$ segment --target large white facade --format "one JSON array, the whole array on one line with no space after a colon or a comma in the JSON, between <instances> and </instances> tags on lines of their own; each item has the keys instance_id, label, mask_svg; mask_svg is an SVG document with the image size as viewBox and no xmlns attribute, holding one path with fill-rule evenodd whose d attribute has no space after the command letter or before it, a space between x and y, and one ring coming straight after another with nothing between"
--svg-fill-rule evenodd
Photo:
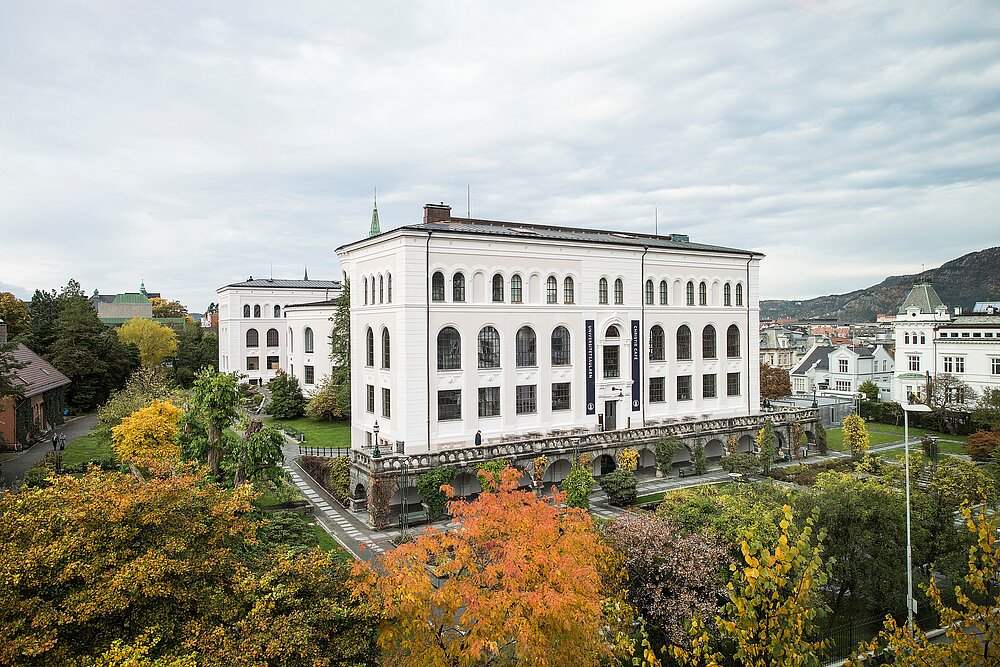
<instances>
[{"instance_id":1,"label":"large white facade","mask_svg":"<svg viewBox=\"0 0 1000 667\"><path fill-rule=\"evenodd\" d=\"M893 383L893 401L905 402L909 393L924 398L928 379L940 373L949 373L962 380L980 396L987 389L1000 389L1000 314L979 314L952 317L932 286L928 282L914 285L894 321L894 336L896 348L896 371Z\"/></svg>"},{"instance_id":2,"label":"large white facade","mask_svg":"<svg viewBox=\"0 0 1000 667\"><path fill-rule=\"evenodd\" d=\"M290 374L298 378L305 394L310 395L317 391L325 378L329 377L332 372L331 345L332 317L336 309L336 301L321 301L313 303L288 305L284 310L286 326L287 354L287 363L282 367Z\"/></svg>"},{"instance_id":3,"label":"large white facade","mask_svg":"<svg viewBox=\"0 0 1000 667\"><path fill-rule=\"evenodd\" d=\"M478 429L484 442L570 431L616 430L664 423L668 420L706 420L759 414L758 253L697 244L680 235L654 236L452 218L448 206L427 206L424 224L406 226L337 249L345 275L351 282L352 447L370 448L377 420L381 450L412 454L470 447Z\"/></svg>"},{"instance_id":4,"label":"large white facade","mask_svg":"<svg viewBox=\"0 0 1000 667\"><path fill-rule=\"evenodd\" d=\"M318 325L333 314L334 306L320 306L316 302L328 302L339 297L342 291L340 281L310 280L252 279L219 288L219 369L225 372L240 372L253 384L265 384L276 375L279 369L288 372L296 370L296 376L303 380L305 362L303 358L298 370L292 368L294 360L292 349L299 348L304 355L305 345L289 347L289 331L297 332L300 337L310 321ZM322 364L325 357L325 374L329 374L329 329L322 333L314 331L315 352L310 354L315 364ZM296 304L312 304L304 308L289 308ZM324 373L320 373L316 377L317 383ZM306 391L310 391L309 385L303 385ZM289 324L289 318L293 318L294 325Z\"/></svg>"}]
</instances>

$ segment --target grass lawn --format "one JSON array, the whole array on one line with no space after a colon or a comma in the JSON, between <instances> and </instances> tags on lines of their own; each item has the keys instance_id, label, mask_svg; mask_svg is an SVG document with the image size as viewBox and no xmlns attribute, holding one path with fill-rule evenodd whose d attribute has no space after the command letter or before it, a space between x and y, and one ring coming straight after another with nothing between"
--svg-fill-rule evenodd
<instances>
[{"instance_id":1,"label":"grass lawn","mask_svg":"<svg viewBox=\"0 0 1000 667\"><path fill-rule=\"evenodd\" d=\"M829 450L842 451L847 451L843 441L843 428L832 428L827 431L827 441ZM881 445L901 441L902 437L894 434L880 433L869 431L871 446Z\"/></svg>"},{"instance_id":2,"label":"grass lawn","mask_svg":"<svg viewBox=\"0 0 1000 667\"><path fill-rule=\"evenodd\" d=\"M264 423L274 425L279 424L297 429L305 434L305 441L303 445L324 448L349 448L351 444L350 439L350 422L346 421L336 422L329 422L316 420L306 417L301 417L295 419L279 420L271 418L264 419Z\"/></svg>"},{"instance_id":3,"label":"grass lawn","mask_svg":"<svg viewBox=\"0 0 1000 667\"><path fill-rule=\"evenodd\" d=\"M934 435L942 439L952 440L960 442L965 442L967 436L945 434L931 430L923 429L910 426L909 433L911 440L927 434ZM870 422L865 425L871 434L877 433L888 433L896 435L901 442L904 430L903 426L896 426Z\"/></svg>"},{"instance_id":4,"label":"grass lawn","mask_svg":"<svg viewBox=\"0 0 1000 667\"><path fill-rule=\"evenodd\" d=\"M75 466L90 461L115 458L109 441L101 438L93 431L88 434L80 437L68 444L63 454L63 466Z\"/></svg>"},{"instance_id":5,"label":"grass lawn","mask_svg":"<svg viewBox=\"0 0 1000 667\"><path fill-rule=\"evenodd\" d=\"M916 443L919 448L919 437L929 434L939 437L939 447L942 452L963 454L962 443L966 441L966 436L958 436L915 428L910 428L910 434L911 445ZM874 423L867 423L866 427L869 433L872 446L876 446L895 443L902 443L903 437L903 427ZM843 428L832 428L827 430L829 450L846 451L843 441Z\"/></svg>"},{"instance_id":6,"label":"grass lawn","mask_svg":"<svg viewBox=\"0 0 1000 667\"><path fill-rule=\"evenodd\" d=\"M633 505L642 505L662 501L665 492L658 492L637 497L633 503Z\"/></svg>"}]
</instances>

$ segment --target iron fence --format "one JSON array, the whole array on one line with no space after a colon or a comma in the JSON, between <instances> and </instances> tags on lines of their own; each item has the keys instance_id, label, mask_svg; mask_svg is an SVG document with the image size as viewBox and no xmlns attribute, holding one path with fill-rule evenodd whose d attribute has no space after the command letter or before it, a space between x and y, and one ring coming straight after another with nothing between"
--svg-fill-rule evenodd
<instances>
[{"instance_id":1,"label":"iron fence","mask_svg":"<svg viewBox=\"0 0 1000 667\"><path fill-rule=\"evenodd\" d=\"M348 447L343 448L339 447L319 447L304 445L299 445L298 449L300 456L310 456L330 458L337 458L349 456L350 448Z\"/></svg>"}]
</instances>

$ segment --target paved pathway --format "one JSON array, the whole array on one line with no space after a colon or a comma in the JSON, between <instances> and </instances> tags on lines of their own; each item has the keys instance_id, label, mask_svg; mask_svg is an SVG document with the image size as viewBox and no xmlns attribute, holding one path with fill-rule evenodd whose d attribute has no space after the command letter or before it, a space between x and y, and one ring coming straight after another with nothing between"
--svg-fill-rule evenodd
<instances>
[{"instance_id":1,"label":"paved pathway","mask_svg":"<svg viewBox=\"0 0 1000 667\"><path fill-rule=\"evenodd\" d=\"M0 460L0 486L4 489L15 489L27 471L36 465L51 450L51 430L46 436L24 451L4 454ZM89 433L97 425L97 417L96 412L67 420L63 426L57 428L56 432L66 435L67 445L80 437Z\"/></svg>"}]
</instances>

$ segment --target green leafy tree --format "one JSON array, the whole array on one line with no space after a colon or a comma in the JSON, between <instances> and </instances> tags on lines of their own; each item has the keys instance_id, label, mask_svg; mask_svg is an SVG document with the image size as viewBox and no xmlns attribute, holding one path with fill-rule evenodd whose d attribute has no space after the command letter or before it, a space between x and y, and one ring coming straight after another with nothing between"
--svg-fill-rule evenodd
<instances>
[{"instance_id":1,"label":"green leafy tree","mask_svg":"<svg viewBox=\"0 0 1000 667\"><path fill-rule=\"evenodd\" d=\"M61 307L56 291L35 290L29 305L30 321L30 332L27 342L28 347L41 356L47 357L57 334L57 322Z\"/></svg>"},{"instance_id":2,"label":"green leafy tree","mask_svg":"<svg viewBox=\"0 0 1000 667\"><path fill-rule=\"evenodd\" d=\"M954 411L958 410L963 411L977 404L977 392L958 375L947 373L939 373L928 381L927 403L932 409L933 417L939 431L953 433L955 429L953 422L948 417Z\"/></svg>"},{"instance_id":3,"label":"green leafy tree","mask_svg":"<svg viewBox=\"0 0 1000 667\"><path fill-rule=\"evenodd\" d=\"M814 539L812 521L808 518L802 531L795 528L791 507L785 505L779 526L780 533L773 549L763 545L751 532L741 544L744 567L730 566L735 576L727 586L729 598L724 610L715 620L722 644L734 646L733 656L743 667L818 667L821 642L814 641L817 616L823 608L821 592L828 579L828 568L823 560L823 532ZM693 641L691 649L675 646L670 651L681 665L718 666L723 659L721 653L710 648L713 642L706 628L706 619L697 619L689 631Z\"/></svg>"},{"instance_id":4,"label":"green leafy tree","mask_svg":"<svg viewBox=\"0 0 1000 667\"><path fill-rule=\"evenodd\" d=\"M852 413L846 417L843 422L843 440L845 447L851 451L852 457L856 462L862 459L870 446L870 437L867 431L864 419L856 413Z\"/></svg>"},{"instance_id":5,"label":"green leafy tree","mask_svg":"<svg viewBox=\"0 0 1000 667\"><path fill-rule=\"evenodd\" d=\"M765 363L760 363L760 394L762 399L772 400L791 395L791 387L789 374L787 370L775 367L772 367Z\"/></svg>"},{"instance_id":6,"label":"green leafy tree","mask_svg":"<svg viewBox=\"0 0 1000 667\"><path fill-rule=\"evenodd\" d=\"M349 404L343 403L343 385L336 384L332 376L323 379L318 390L306 405L306 415L313 419L324 421L332 421L348 419L350 415Z\"/></svg>"},{"instance_id":7,"label":"green leafy tree","mask_svg":"<svg viewBox=\"0 0 1000 667\"><path fill-rule=\"evenodd\" d=\"M766 419L763 427L759 431L756 437L756 442L758 450L757 454L763 474L768 475L770 471L777 454L777 439L772 420Z\"/></svg>"},{"instance_id":8,"label":"green leafy tree","mask_svg":"<svg viewBox=\"0 0 1000 667\"><path fill-rule=\"evenodd\" d=\"M502 472L510 466L510 461L506 459L496 459L481 463L476 466L476 472L479 483L484 492L495 491L498 487L501 477Z\"/></svg>"},{"instance_id":9,"label":"green leafy tree","mask_svg":"<svg viewBox=\"0 0 1000 667\"><path fill-rule=\"evenodd\" d=\"M692 463L695 473L699 475L705 474L707 472L708 466L704 443L699 440L695 446L692 458Z\"/></svg>"},{"instance_id":10,"label":"green leafy tree","mask_svg":"<svg viewBox=\"0 0 1000 667\"><path fill-rule=\"evenodd\" d=\"M625 506L631 503L636 497L637 480L633 472L619 468L611 472L601 476L599 482L602 489L608 496L610 504L616 506Z\"/></svg>"},{"instance_id":11,"label":"green leafy tree","mask_svg":"<svg viewBox=\"0 0 1000 667\"><path fill-rule=\"evenodd\" d=\"M721 465L725 471L733 473L739 473L747 476L758 474L762 471L760 460L756 455L750 452L740 452L726 457L722 460Z\"/></svg>"},{"instance_id":12,"label":"green leafy tree","mask_svg":"<svg viewBox=\"0 0 1000 667\"><path fill-rule=\"evenodd\" d=\"M26 365L14 359L13 352L17 344L9 341L0 344L0 407L2 407L2 399L11 396L18 398L23 396L24 386L16 373Z\"/></svg>"},{"instance_id":13,"label":"green leafy tree","mask_svg":"<svg viewBox=\"0 0 1000 667\"><path fill-rule=\"evenodd\" d=\"M177 383L183 387L190 387L194 380L196 373L204 368L218 369L219 340L216 332L191 323L186 323L181 327L177 337L177 348L174 363L174 377Z\"/></svg>"},{"instance_id":14,"label":"green leafy tree","mask_svg":"<svg viewBox=\"0 0 1000 667\"><path fill-rule=\"evenodd\" d=\"M573 463L572 468L563 483L563 489L566 495L567 506L576 508L589 509L589 497L595 483L595 479L589 470L580 464L578 460Z\"/></svg>"},{"instance_id":15,"label":"green leafy tree","mask_svg":"<svg viewBox=\"0 0 1000 667\"><path fill-rule=\"evenodd\" d=\"M250 481L265 478L274 481L281 477L280 466L284 459L282 447L285 441L282 432L272 426L266 426L259 420L250 418L244 426L244 435L230 452L225 461L227 467L232 469L233 479L233 486L237 487Z\"/></svg>"},{"instance_id":16,"label":"green leafy tree","mask_svg":"<svg viewBox=\"0 0 1000 667\"><path fill-rule=\"evenodd\" d=\"M153 297L149 299L152 306L152 315L156 318L183 318L188 314L187 307L175 300L170 301L157 297Z\"/></svg>"},{"instance_id":17,"label":"green leafy tree","mask_svg":"<svg viewBox=\"0 0 1000 667\"><path fill-rule=\"evenodd\" d=\"M343 291L337 302L335 313L331 319L333 324L330 336L332 369L328 382L324 384L324 390L328 388L329 396L323 403L330 406L325 411L335 419L350 419L351 395L350 296L350 280L344 280Z\"/></svg>"},{"instance_id":18,"label":"green leafy tree","mask_svg":"<svg viewBox=\"0 0 1000 667\"><path fill-rule=\"evenodd\" d=\"M654 446L654 455L657 469L662 475L666 476L671 470L675 453L683 446L680 440L675 436L669 435L657 441Z\"/></svg>"},{"instance_id":19,"label":"green leafy tree","mask_svg":"<svg viewBox=\"0 0 1000 667\"><path fill-rule=\"evenodd\" d=\"M28 306L22 301L9 292L0 292L0 318L7 326L7 334L9 341L30 333L31 316Z\"/></svg>"},{"instance_id":20,"label":"green leafy tree","mask_svg":"<svg viewBox=\"0 0 1000 667\"><path fill-rule=\"evenodd\" d=\"M279 370L276 375L267 385L271 393L271 401L267 409L268 413L273 417L280 419L290 419L301 417L305 412L306 402L297 378Z\"/></svg>"},{"instance_id":21,"label":"green leafy tree","mask_svg":"<svg viewBox=\"0 0 1000 667\"><path fill-rule=\"evenodd\" d=\"M880 391L877 385L869 379L859 385L857 389L859 393L865 394L865 400L869 402L876 402L879 397Z\"/></svg>"},{"instance_id":22,"label":"green leafy tree","mask_svg":"<svg viewBox=\"0 0 1000 667\"><path fill-rule=\"evenodd\" d=\"M995 429L1000 427L1000 389L985 389L976 405L971 415L973 423Z\"/></svg>"},{"instance_id":23,"label":"green leafy tree","mask_svg":"<svg viewBox=\"0 0 1000 667\"><path fill-rule=\"evenodd\" d=\"M182 428L179 437L183 457L206 462L213 476L219 475L223 458L231 446L224 437L224 432L236 422L239 416L238 373L222 373L209 369L203 369L196 376L191 398L182 422Z\"/></svg>"},{"instance_id":24,"label":"green leafy tree","mask_svg":"<svg viewBox=\"0 0 1000 667\"><path fill-rule=\"evenodd\" d=\"M427 507L432 520L436 519L442 515L448 501L448 497L440 487L450 485L455 475L455 468L450 466L441 466L422 473L417 480L417 489L424 503Z\"/></svg>"}]
</instances>

